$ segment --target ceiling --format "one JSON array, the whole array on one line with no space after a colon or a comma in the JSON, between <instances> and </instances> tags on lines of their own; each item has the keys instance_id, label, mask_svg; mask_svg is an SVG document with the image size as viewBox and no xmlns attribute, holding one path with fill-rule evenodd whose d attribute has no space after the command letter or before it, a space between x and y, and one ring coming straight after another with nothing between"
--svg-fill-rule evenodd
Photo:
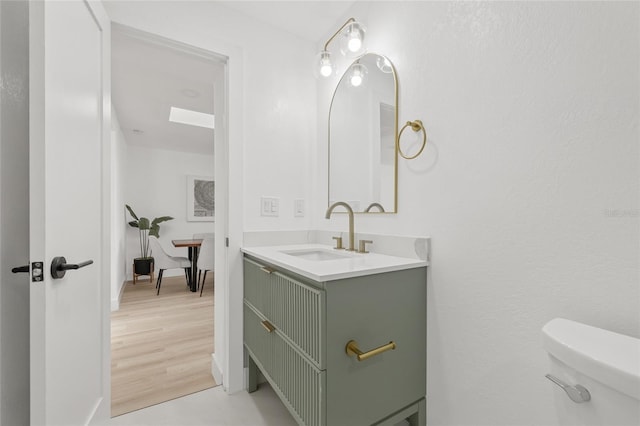
<instances>
[{"instance_id":1,"label":"ceiling","mask_svg":"<svg viewBox=\"0 0 640 426\"><path fill-rule=\"evenodd\" d=\"M214 114L213 80L223 76L223 65L210 58L162 45L150 38L116 26L112 32L112 100L123 132L128 144L146 147L213 155L214 130L168 122L170 106ZM354 1L224 1L219 4L302 38L312 41L320 40L336 25L336 21L353 5Z\"/></svg>"},{"instance_id":2,"label":"ceiling","mask_svg":"<svg viewBox=\"0 0 640 426\"><path fill-rule=\"evenodd\" d=\"M259 1L225 1L220 3L230 8L273 26L308 40L316 42L326 36L328 32L335 27L337 22L356 1L355 0L325 1L291 0L285 1L257 0Z\"/></svg>"},{"instance_id":3,"label":"ceiling","mask_svg":"<svg viewBox=\"0 0 640 426\"><path fill-rule=\"evenodd\" d=\"M169 111L172 106L215 115L213 85L214 78L222 78L223 68L221 63L183 51L157 44L151 41L142 39L126 32L114 30L112 34L112 90L113 102L121 127L128 144L147 147L213 155L214 137L214 130L169 122Z\"/></svg>"}]
</instances>

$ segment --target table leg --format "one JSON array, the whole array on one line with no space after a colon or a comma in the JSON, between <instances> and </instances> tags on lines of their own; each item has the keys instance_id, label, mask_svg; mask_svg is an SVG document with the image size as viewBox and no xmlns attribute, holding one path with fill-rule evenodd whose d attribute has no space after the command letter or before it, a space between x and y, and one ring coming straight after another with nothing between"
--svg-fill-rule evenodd
<instances>
[{"instance_id":1,"label":"table leg","mask_svg":"<svg viewBox=\"0 0 640 426\"><path fill-rule=\"evenodd\" d=\"M191 270L190 285L190 289L193 293L197 291L197 267L198 247L189 247L189 258L191 262Z\"/></svg>"}]
</instances>

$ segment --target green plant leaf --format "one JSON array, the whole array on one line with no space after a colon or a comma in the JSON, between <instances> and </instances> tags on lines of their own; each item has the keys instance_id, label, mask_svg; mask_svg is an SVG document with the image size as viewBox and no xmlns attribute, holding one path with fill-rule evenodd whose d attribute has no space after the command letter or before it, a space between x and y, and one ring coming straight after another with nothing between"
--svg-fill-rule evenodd
<instances>
[{"instance_id":1,"label":"green plant leaf","mask_svg":"<svg viewBox=\"0 0 640 426\"><path fill-rule=\"evenodd\" d=\"M154 236L157 238L159 238L159 231L160 227L158 224L154 223L152 223L152 224L149 231L149 235Z\"/></svg>"},{"instance_id":2,"label":"green plant leaf","mask_svg":"<svg viewBox=\"0 0 640 426\"><path fill-rule=\"evenodd\" d=\"M132 209L129 205L125 205L126 208L129 212L132 217L137 220L139 219Z\"/></svg>"},{"instance_id":3,"label":"green plant leaf","mask_svg":"<svg viewBox=\"0 0 640 426\"><path fill-rule=\"evenodd\" d=\"M161 223L166 221L173 220L174 218L170 216L163 216L153 219L152 223L152 227L153 225Z\"/></svg>"},{"instance_id":4,"label":"green plant leaf","mask_svg":"<svg viewBox=\"0 0 640 426\"><path fill-rule=\"evenodd\" d=\"M138 228L138 221L132 221L128 222L128 223L131 227Z\"/></svg>"},{"instance_id":5,"label":"green plant leaf","mask_svg":"<svg viewBox=\"0 0 640 426\"><path fill-rule=\"evenodd\" d=\"M145 217L141 217L138 221L138 225L139 229L143 230L147 230L150 229L150 224L149 219Z\"/></svg>"}]
</instances>

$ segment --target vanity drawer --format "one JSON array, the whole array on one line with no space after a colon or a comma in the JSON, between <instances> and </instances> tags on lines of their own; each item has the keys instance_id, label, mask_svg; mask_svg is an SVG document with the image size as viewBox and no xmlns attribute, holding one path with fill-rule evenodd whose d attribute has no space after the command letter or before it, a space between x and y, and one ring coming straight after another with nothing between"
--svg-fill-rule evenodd
<instances>
[{"instance_id":1,"label":"vanity drawer","mask_svg":"<svg viewBox=\"0 0 640 426\"><path fill-rule=\"evenodd\" d=\"M374 424L403 407L407 407L424 397L426 389L426 284L426 268L420 268L379 274L329 283L327 290L327 425L350 424L357 425ZM352 339L362 352L370 352L371 356L360 361L353 355L347 354L345 348ZM372 350L382 347L390 349L378 353ZM395 343L395 350L388 347L389 342Z\"/></svg>"},{"instance_id":2,"label":"vanity drawer","mask_svg":"<svg viewBox=\"0 0 640 426\"><path fill-rule=\"evenodd\" d=\"M325 424L325 406L326 372L320 370L304 356L284 340L277 328L270 331L268 326L263 325L265 318L261 317L249 304L244 303L244 344L251 357L283 401L301 424L318 426Z\"/></svg>"},{"instance_id":3,"label":"vanity drawer","mask_svg":"<svg viewBox=\"0 0 640 426\"><path fill-rule=\"evenodd\" d=\"M244 258L244 296L245 302L251 305L258 312L272 323L281 334L294 346L307 356L318 369L325 369L324 343L326 334L323 326L325 315L325 291L301 282L291 277L252 260Z\"/></svg>"}]
</instances>

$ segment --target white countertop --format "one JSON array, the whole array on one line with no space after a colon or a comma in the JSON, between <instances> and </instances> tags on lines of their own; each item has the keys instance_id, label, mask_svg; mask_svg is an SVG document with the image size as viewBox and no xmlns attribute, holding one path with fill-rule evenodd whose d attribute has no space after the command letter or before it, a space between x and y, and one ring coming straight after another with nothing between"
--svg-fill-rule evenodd
<instances>
[{"instance_id":1,"label":"white countertop","mask_svg":"<svg viewBox=\"0 0 640 426\"><path fill-rule=\"evenodd\" d=\"M319 244L302 244L298 245L288 245L253 247L242 247L242 252L274 265L319 282L329 281L348 278L427 266L428 262L424 260L400 257L374 253L364 253L348 252L344 250L335 250L330 246ZM341 258L326 260L309 260L286 253L287 252L315 251L316 250L334 254Z\"/></svg>"}]
</instances>

